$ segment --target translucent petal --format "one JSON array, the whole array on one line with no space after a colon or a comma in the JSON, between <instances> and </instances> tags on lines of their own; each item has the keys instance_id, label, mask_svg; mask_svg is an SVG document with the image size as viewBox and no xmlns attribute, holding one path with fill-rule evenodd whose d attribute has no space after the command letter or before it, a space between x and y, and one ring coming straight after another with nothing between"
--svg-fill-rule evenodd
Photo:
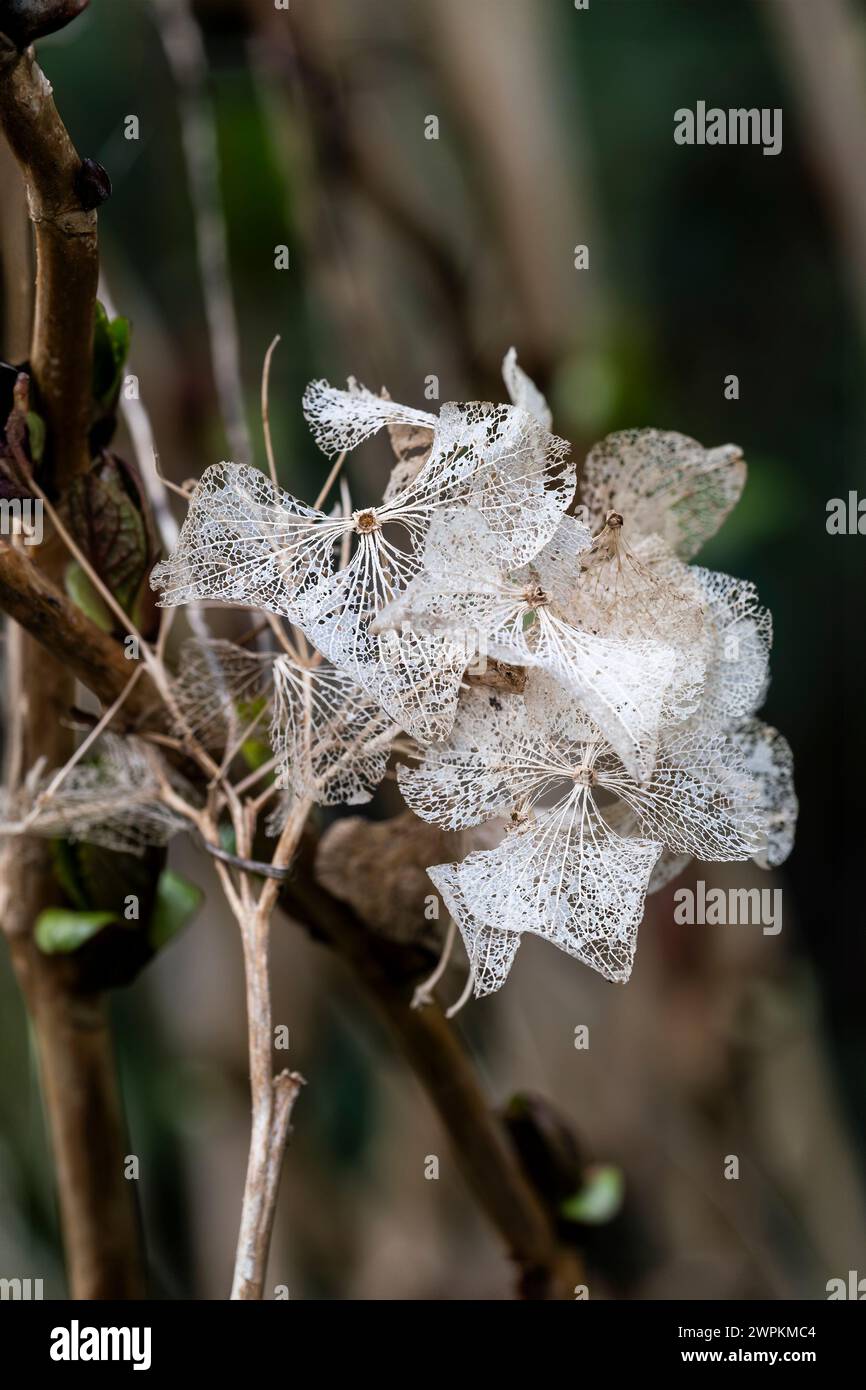
<instances>
[{"instance_id":1,"label":"translucent petal","mask_svg":"<svg viewBox=\"0 0 866 1390\"><path fill-rule=\"evenodd\" d=\"M447 736L453 722L467 655L463 644L451 634L428 633L414 630L375 632L376 619L391 597L390 576L382 568L383 547L364 535L358 549L344 570L322 581L307 595L297 621L315 647L362 686L402 728L424 743Z\"/></svg>"},{"instance_id":2,"label":"translucent petal","mask_svg":"<svg viewBox=\"0 0 866 1390\"><path fill-rule=\"evenodd\" d=\"M580 577L582 566L592 547L592 535L588 527L580 520L572 516L563 516L548 543L533 559L526 572L533 575L551 603L563 617L570 613L572 600Z\"/></svg>"},{"instance_id":3,"label":"translucent petal","mask_svg":"<svg viewBox=\"0 0 866 1390\"><path fill-rule=\"evenodd\" d=\"M392 500L382 514L383 519L426 522L432 509L456 504L474 507L484 518L493 535L502 560L513 567L529 561L553 535L574 494L576 475L567 443L553 435L524 410L515 407L474 402L443 404L430 458L406 491Z\"/></svg>"},{"instance_id":4,"label":"translucent petal","mask_svg":"<svg viewBox=\"0 0 866 1390\"><path fill-rule=\"evenodd\" d=\"M297 611L296 605L316 577L332 572L334 547L352 523L311 509L276 487L264 474L247 466L222 463L207 470L194 491L173 557L154 567L150 585L161 590L164 607L207 599L263 608L291 618Z\"/></svg>"},{"instance_id":5,"label":"translucent petal","mask_svg":"<svg viewBox=\"0 0 866 1390\"><path fill-rule=\"evenodd\" d=\"M470 958L479 954L479 938L488 957L493 950L497 964L504 958L490 932L518 935L526 930L541 936L611 980L626 980L630 973L649 876L661 846L647 841L621 838L610 830L598 812L586 788L577 788L556 810L540 813L508 833L496 849L471 853L460 865L438 866L428 870L465 938Z\"/></svg>"},{"instance_id":6,"label":"translucent petal","mask_svg":"<svg viewBox=\"0 0 866 1390\"><path fill-rule=\"evenodd\" d=\"M734 742L723 733L697 726L671 732L660 741L657 761L650 777L642 784L635 783L608 759L598 760L597 773L600 784L620 796L635 813L642 833L657 839L669 849L708 861L729 861L747 859L761 846L762 818L757 801L757 789Z\"/></svg>"},{"instance_id":7,"label":"translucent petal","mask_svg":"<svg viewBox=\"0 0 866 1390\"><path fill-rule=\"evenodd\" d=\"M407 425L430 429L437 425L436 415L396 403L386 396L377 396L351 378L347 389L335 388L323 379L308 384L303 397L303 410L318 446L326 455L333 456L352 450L386 426Z\"/></svg>"},{"instance_id":8,"label":"translucent petal","mask_svg":"<svg viewBox=\"0 0 866 1390\"><path fill-rule=\"evenodd\" d=\"M429 458L432 448L434 430L432 425L389 421L387 427L392 450L396 460L382 499L383 503L389 503L394 497L403 492L416 477Z\"/></svg>"},{"instance_id":9,"label":"translucent petal","mask_svg":"<svg viewBox=\"0 0 866 1390\"><path fill-rule=\"evenodd\" d=\"M482 899L479 906L483 916L479 917L474 910L477 877L471 866L463 872L472 856L461 864L440 864L428 869L429 877L440 893L448 911L460 930L473 975L474 995L479 998L502 987L509 973L521 941L521 932L501 929L487 920L487 914L495 914L499 901L495 884L489 898Z\"/></svg>"},{"instance_id":10,"label":"translucent petal","mask_svg":"<svg viewBox=\"0 0 866 1390\"><path fill-rule=\"evenodd\" d=\"M636 776L645 776L653 764L660 713L677 663L677 652L651 640L619 641L578 629L560 616L573 591L581 556L592 542L587 528L571 518L564 518L550 543L530 564L510 575L496 555L496 542L481 518L468 509L446 511L432 524L422 559L422 571L383 614L385 622L402 620L427 631L434 622L462 634L466 644L500 661L541 667L556 677L593 717ZM686 717L690 704L677 709L679 717Z\"/></svg>"},{"instance_id":11,"label":"translucent petal","mask_svg":"<svg viewBox=\"0 0 866 1390\"><path fill-rule=\"evenodd\" d=\"M675 652L673 670L662 701L661 720L670 723L683 721L696 711L702 694L706 654L704 594L691 568L676 558L661 537L651 536L638 540L632 548L625 536L627 528L606 526L594 543L570 597L567 610L571 621L577 626L594 633L624 641L654 641Z\"/></svg>"},{"instance_id":12,"label":"translucent petal","mask_svg":"<svg viewBox=\"0 0 866 1390\"><path fill-rule=\"evenodd\" d=\"M757 788L757 804L764 825L760 846L753 856L760 866L766 868L778 866L786 860L793 847L799 808L793 780L793 755L787 740L774 728L753 718L731 728L731 735Z\"/></svg>"},{"instance_id":13,"label":"translucent petal","mask_svg":"<svg viewBox=\"0 0 866 1390\"><path fill-rule=\"evenodd\" d=\"M310 798L322 805L367 803L385 774L396 726L377 703L346 674L328 665L303 666L284 654L274 661L274 695L271 742L278 761L277 786L292 791L297 798Z\"/></svg>"},{"instance_id":14,"label":"translucent petal","mask_svg":"<svg viewBox=\"0 0 866 1390\"><path fill-rule=\"evenodd\" d=\"M692 861L692 855L685 853L681 853L664 848L655 863L646 892L651 895L661 890L682 874ZM639 837L639 823L631 808L620 802L604 808L603 813L606 821L617 834L628 837Z\"/></svg>"},{"instance_id":15,"label":"translucent petal","mask_svg":"<svg viewBox=\"0 0 866 1390\"><path fill-rule=\"evenodd\" d=\"M699 714L702 721L720 725L751 715L763 701L768 679L769 652L772 641L772 620L769 611L760 605L753 583L695 566L693 572L702 590L706 607L705 631L706 657L706 676Z\"/></svg>"},{"instance_id":16,"label":"translucent petal","mask_svg":"<svg viewBox=\"0 0 866 1390\"><path fill-rule=\"evenodd\" d=\"M210 752L220 757L229 749L239 747L245 737L253 737L252 723L257 728L266 729L272 688L273 655L248 650L227 640L215 639L207 641L192 639L182 645L172 686L173 695L181 718L179 736L190 733Z\"/></svg>"},{"instance_id":17,"label":"translucent petal","mask_svg":"<svg viewBox=\"0 0 866 1390\"><path fill-rule=\"evenodd\" d=\"M421 631L447 630L454 634L463 634L467 652L484 651L488 639L505 633L518 644L526 605L527 580L512 579L499 556L495 538L479 513L470 507L447 509L434 515L421 554L419 572L381 613L376 624L377 630L400 629L405 623Z\"/></svg>"},{"instance_id":18,"label":"translucent petal","mask_svg":"<svg viewBox=\"0 0 866 1390\"><path fill-rule=\"evenodd\" d=\"M559 620L551 610L539 608L537 632L531 629L524 634L526 649L520 658L524 663L541 666L563 684L601 729L630 772L640 781L648 776L655 762L659 723L664 699L676 667L677 654L673 649L651 641L622 642L586 633ZM499 658L498 648L492 643L491 653Z\"/></svg>"},{"instance_id":19,"label":"translucent petal","mask_svg":"<svg viewBox=\"0 0 866 1390\"><path fill-rule=\"evenodd\" d=\"M533 747L522 696L504 696L478 688L468 691L460 703L455 724L448 741L428 747L421 765L413 770L402 764L398 769L398 783L407 804L419 817L450 830L462 829L500 815L508 815L521 798L530 794L545 774L537 765L541 755L533 756Z\"/></svg>"},{"instance_id":20,"label":"translucent petal","mask_svg":"<svg viewBox=\"0 0 866 1390\"><path fill-rule=\"evenodd\" d=\"M610 511L620 514L635 537L660 536L681 559L690 560L705 542L717 531L739 499L745 482L746 466L740 451L734 444L707 450L691 438L674 432L644 429L623 431L608 436L589 453L582 476L583 500L589 510L594 532L602 528Z\"/></svg>"},{"instance_id":21,"label":"translucent petal","mask_svg":"<svg viewBox=\"0 0 866 1390\"><path fill-rule=\"evenodd\" d=\"M502 375L509 396L513 404L525 410L537 418L546 429L552 428L552 412L543 394L523 369L518 365L516 348L510 347L502 363Z\"/></svg>"}]
</instances>

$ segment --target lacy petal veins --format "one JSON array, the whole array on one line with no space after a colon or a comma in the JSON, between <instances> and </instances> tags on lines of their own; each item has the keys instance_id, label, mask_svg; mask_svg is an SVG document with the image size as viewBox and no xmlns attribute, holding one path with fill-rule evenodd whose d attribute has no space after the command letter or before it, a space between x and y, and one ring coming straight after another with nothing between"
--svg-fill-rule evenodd
<instances>
[{"instance_id":1,"label":"lacy petal veins","mask_svg":"<svg viewBox=\"0 0 866 1390\"><path fill-rule=\"evenodd\" d=\"M519 407L472 403L444 405L438 417L410 410L355 386L345 392L318 382L308 389L304 406L318 442L330 453L355 446L387 424L425 425L434 430L430 456L406 488L379 505L329 516L282 492L255 469L224 463L207 471L196 490L173 558L154 569L153 584L163 590L163 604L175 604L207 599L254 605L287 617L307 635L319 651L368 690L407 731L424 740L445 736L453 720L463 668L460 646L445 639L435 643L410 633L395 643L371 632L371 625L384 606L409 583L417 568L417 550L437 509L459 503L472 506L483 516L502 560L518 566L531 558L553 534L574 492L574 467L566 461L567 446L548 432L535 417Z\"/></svg>"},{"instance_id":2,"label":"lacy petal veins","mask_svg":"<svg viewBox=\"0 0 866 1390\"><path fill-rule=\"evenodd\" d=\"M663 848L711 860L746 859L761 847L763 824L756 793L733 737L686 724L663 734L653 771L647 781L636 781L590 719L580 714L565 688L541 674L531 676L524 696L499 697L476 691L467 699L447 744L429 750L419 770L400 769L400 785L407 803L422 817L453 830L499 814L512 822L496 850L476 852L458 866L436 866L430 874L451 906L456 892L469 916L459 920L472 958L479 929L531 930L592 964L610 978L627 979L649 876ZM618 834L614 815L620 803L632 813L636 835ZM610 928L617 949L610 959L600 949ZM475 982L481 988L494 988L487 968ZM498 886L495 914L489 909L492 885Z\"/></svg>"},{"instance_id":3,"label":"lacy petal veins","mask_svg":"<svg viewBox=\"0 0 866 1390\"><path fill-rule=\"evenodd\" d=\"M160 784L147 748L140 740L103 734L91 758L71 768L61 780L46 773L38 762L11 803L3 807L0 835L34 834L51 839L61 837L84 841L123 853L141 854L147 845L164 845L186 822L163 803Z\"/></svg>"},{"instance_id":4,"label":"lacy petal veins","mask_svg":"<svg viewBox=\"0 0 866 1390\"><path fill-rule=\"evenodd\" d=\"M323 660L319 653L295 651L294 655L251 652L225 640L185 642L173 691L181 736L189 731L223 763L254 741L268 737L273 751L276 787L323 805L358 804L368 801L384 776L397 726L352 678Z\"/></svg>"},{"instance_id":5,"label":"lacy petal veins","mask_svg":"<svg viewBox=\"0 0 866 1390\"><path fill-rule=\"evenodd\" d=\"M153 572L165 605L213 600L267 611L281 636L278 654L215 642L187 648L175 688L178 717L225 760L257 731L271 740L270 773L284 798L271 826L276 834L296 799L352 805L367 801L384 775L399 731L415 741L397 775L405 800L416 814L446 829L505 824L495 848L474 849L461 863L431 865L429 874L463 935L477 995L502 985L525 931L544 937L614 981L629 978L646 897L677 874L691 857L779 864L791 849L797 811L790 750L781 735L754 718L767 689L771 622L750 583L690 563L736 505L747 470L736 446L707 449L683 435L650 429L612 434L589 453L578 497L566 444L551 433L552 412L511 349L502 366L510 404L446 403L437 415L398 404L351 381L346 391L315 381L304 395L304 411L319 448L337 460L386 428L398 461L381 503L355 509L344 485L341 504L329 512L301 503L254 469L225 462L208 470L193 494L176 552ZM523 672L513 691L466 680L467 666L481 655Z\"/></svg>"},{"instance_id":6,"label":"lacy petal veins","mask_svg":"<svg viewBox=\"0 0 866 1390\"><path fill-rule=\"evenodd\" d=\"M301 662L281 654L274 663L274 702L270 737L277 760L277 784L299 798L307 797L323 805L357 805L369 801L385 774L397 725L347 673L325 663Z\"/></svg>"},{"instance_id":7,"label":"lacy petal veins","mask_svg":"<svg viewBox=\"0 0 866 1390\"><path fill-rule=\"evenodd\" d=\"M673 647L640 636L627 643L578 623L572 612L583 559L593 543L588 529L572 517L563 517L552 540L526 566L508 572L500 560L482 518L469 508L445 513L432 524L420 574L379 618L379 627L389 622L408 622L418 628L431 623L473 631L490 657L517 665L538 666L554 674L600 725L626 762L638 775L647 775L653 763L662 702L672 697L677 654ZM680 712L683 718L692 706L684 702Z\"/></svg>"}]
</instances>

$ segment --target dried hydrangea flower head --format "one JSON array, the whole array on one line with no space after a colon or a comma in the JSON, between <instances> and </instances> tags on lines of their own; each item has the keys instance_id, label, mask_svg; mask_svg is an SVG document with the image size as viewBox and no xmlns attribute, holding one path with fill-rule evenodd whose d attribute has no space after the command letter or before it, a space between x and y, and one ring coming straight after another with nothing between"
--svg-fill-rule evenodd
<instances>
[{"instance_id":1,"label":"dried hydrangea flower head","mask_svg":"<svg viewBox=\"0 0 866 1390\"><path fill-rule=\"evenodd\" d=\"M472 506L483 516L501 556L511 564L525 563L550 537L574 494L575 475L566 446L519 406L445 404L437 417L407 408L352 384L346 392L316 381L305 394L305 410L318 443L329 455L355 447L387 424L433 429L430 456L407 486L380 505L331 516L300 503L254 470L224 463L206 473L194 493L174 556L155 570L152 583L163 590L163 604L209 598L268 609L292 620L322 653L366 688L403 727L420 739L443 737L451 725L464 663L451 641L432 648L429 638L385 642L370 629L380 610L400 592L417 572L417 550L437 509L458 504Z\"/></svg>"},{"instance_id":2,"label":"dried hydrangea flower head","mask_svg":"<svg viewBox=\"0 0 866 1390\"><path fill-rule=\"evenodd\" d=\"M546 938L612 980L628 979L646 894L669 881L691 857L778 864L790 849L797 809L789 748L779 734L753 718L766 690L771 624L751 585L690 563L735 505L745 481L745 463L734 445L709 450L679 433L649 429L612 434L590 452L582 477L582 507L572 516L576 477L543 396L509 351L502 366L511 405L448 404L436 415L401 405L351 382L347 391L314 381L303 405L318 446L336 460L386 428L398 460L381 503L354 509L346 496L331 514L301 503L254 470L225 463L208 471L194 494L176 553L154 574L166 604L207 598L269 610L289 620L312 643L279 655L200 653L181 679L179 704L195 727L238 738L243 715L268 713L277 784L285 793L281 816L296 797L353 805L367 800L382 779L397 726L420 744L418 765L397 770L406 803L421 817L449 829L505 823L498 843L428 870L463 935L478 995L500 987L526 931ZM490 685L466 667L479 654L520 679ZM216 660L221 673L217 687L207 681Z\"/></svg>"}]
</instances>

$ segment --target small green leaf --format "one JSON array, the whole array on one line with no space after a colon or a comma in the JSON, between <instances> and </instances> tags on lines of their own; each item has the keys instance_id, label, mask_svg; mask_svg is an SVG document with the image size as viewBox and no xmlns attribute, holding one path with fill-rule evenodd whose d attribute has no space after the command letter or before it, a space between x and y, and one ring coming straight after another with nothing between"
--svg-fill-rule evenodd
<instances>
[{"instance_id":1,"label":"small green leaf","mask_svg":"<svg viewBox=\"0 0 866 1390\"><path fill-rule=\"evenodd\" d=\"M41 463L43 458L46 436L46 427L42 417L35 412L27 411L26 418L28 429L31 459L37 465Z\"/></svg>"},{"instance_id":2,"label":"small green leaf","mask_svg":"<svg viewBox=\"0 0 866 1390\"><path fill-rule=\"evenodd\" d=\"M161 873L157 883L155 903L148 934L150 943L154 950L160 950L176 935L182 930L199 908L204 898L204 892L199 886L167 868Z\"/></svg>"},{"instance_id":3,"label":"small green leaf","mask_svg":"<svg viewBox=\"0 0 866 1390\"><path fill-rule=\"evenodd\" d=\"M560 1214L567 1220L582 1224L599 1225L610 1221L620 1210L624 1195L624 1178L621 1170L613 1165L600 1165L586 1170L584 1184L580 1191L567 1199L560 1206Z\"/></svg>"},{"instance_id":4,"label":"small green leaf","mask_svg":"<svg viewBox=\"0 0 866 1390\"><path fill-rule=\"evenodd\" d=\"M102 304L97 302L95 310L93 356L93 397L100 403L110 389L116 373L116 366L113 343L108 316Z\"/></svg>"},{"instance_id":5,"label":"small green leaf","mask_svg":"<svg viewBox=\"0 0 866 1390\"><path fill-rule=\"evenodd\" d=\"M110 328L115 360L119 368L124 367L129 352L131 340L131 324L129 319L121 316L111 321Z\"/></svg>"},{"instance_id":6,"label":"small green leaf","mask_svg":"<svg viewBox=\"0 0 866 1390\"><path fill-rule=\"evenodd\" d=\"M73 952L116 919L113 913L104 911L90 912L55 908L47 909L40 914L35 925L34 934L37 946L45 954L67 954Z\"/></svg>"},{"instance_id":7,"label":"small green leaf","mask_svg":"<svg viewBox=\"0 0 866 1390\"><path fill-rule=\"evenodd\" d=\"M111 632L114 625L114 619L104 600L94 587L87 574L76 561L71 561L65 570L64 580L66 591L71 600L104 632Z\"/></svg>"},{"instance_id":8,"label":"small green leaf","mask_svg":"<svg viewBox=\"0 0 866 1390\"><path fill-rule=\"evenodd\" d=\"M128 319L122 318L110 320L102 304L97 302L94 329L93 370L92 392L97 405L106 412L113 408L121 385L123 370L129 348L131 329Z\"/></svg>"}]
</instances>

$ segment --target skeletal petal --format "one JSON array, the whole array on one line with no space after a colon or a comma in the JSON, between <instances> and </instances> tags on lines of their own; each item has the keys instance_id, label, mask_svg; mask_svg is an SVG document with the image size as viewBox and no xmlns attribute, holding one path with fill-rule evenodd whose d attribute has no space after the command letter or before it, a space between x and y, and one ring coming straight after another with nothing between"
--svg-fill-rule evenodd
<instances>
[{"instance_id":1,"label":"skeletal petal","mask_svg":"<svg viewBox=\"0 0 866 1390\"><path fill-rule=\"evenodd\" d=\"M757 807L762 820L761 842L753 857L760 866L766 868L778 866L786 860L792 850L799 808L793 780L793 755L787 740L774 728L754 718L731 727L731 736L757 788Z\"/></svg>"},{"instance_id":2,"label":"skeletal petal","mask_svg":"<svg viewBox=\"0 0 866 1390\"><path fill-rule=\"evenodd\" d=\"M502 366L502 374L505 385L512 403L536 417L545 428L550 429L552 425L552 412L543 394L528 375L518 364L516 348L511 347L506 354Z\"/></svg>"},{"instance_id":3,"label":"skeletal petal","mask_svg":"<svg viewBox=\"0 0 866 1390\"><path fill-rule=\"evenodd\" d=\"M345 673L327 665L305 666L282 654L274 662L274 699L271 740L277 760L277 785L294 793L297 798L308 797L323 805L355 805L368 802L385 773L396 726L377 703Z\"/></svg>"},{"instance_id":4,"label":"skeletal petal","mask_svg":"<svg viewBox=\"0 0 866 1390\"><path fill-rule=\"evenodd\" d=\"M247 466L222 463L207 470L194 491L173 556L154 567L150 585L161 590L163 607L208 600L259 607L293 618L307 589L321 576L332 573L334 548L350 523L309 508L275 486L265 475Z\"/></svg>"},{"instance_id":5,"label":"skeletal petal","mask_svg":"<svg viewBox=\"0 0 866 1390\"><path fill-rule=\"evenodd\" d=\"M317 380L307 386L303 399L303 410L319 448L328 456L351 451L386 426L407 425L431 430L436 424L436 415L402 405L386 396L377 396L350 378L348 390L333 387L327 381Z\"/></svg>"},{"instance_id":6,"label":"skeletal petal","mask_svg":"<svg viewBox=\"0 0 866 1390\"><path fill-rule=\"evenodd\" d=\"M733 444L707 450L691 438L671 431L645 429L624 431L609 435L588 454L582 477L583 499L590 512L593 530L601 529L610 510L621 515L637 537L660 535L681 559L690 560L705 542L717 531L739 499L745 482L746 466L740 450Z\"/></svg>"}]
</instances>

